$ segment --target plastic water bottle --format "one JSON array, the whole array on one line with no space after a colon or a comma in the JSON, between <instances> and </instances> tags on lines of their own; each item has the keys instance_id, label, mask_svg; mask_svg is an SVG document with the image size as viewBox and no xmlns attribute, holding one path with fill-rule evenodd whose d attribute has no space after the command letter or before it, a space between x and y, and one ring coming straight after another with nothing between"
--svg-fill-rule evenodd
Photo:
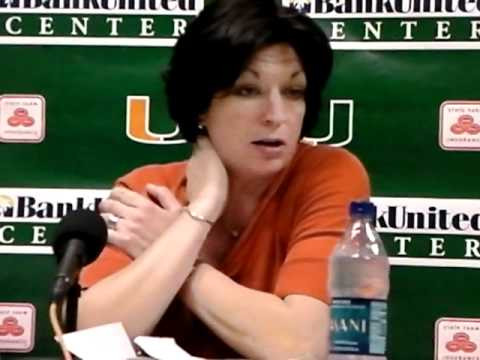
<instances>
[{"instance_id":1,"label":"plastic water bottle","mask_svg":"<svg viewBox=\"0 0 480 360\"><path fill-rule=\"evenodd\" d=\"M331 311L330 342L330 355L329 360L386 360L387 304L387 299L389 291L389 275L390 267L387 255L381 239L375 229L376 208L374 204L366 202L352 202L350 206L350 221L343 238L336 246L330 259L329 282L329 290L332 298Z\"/></svg>"}]
</instances>

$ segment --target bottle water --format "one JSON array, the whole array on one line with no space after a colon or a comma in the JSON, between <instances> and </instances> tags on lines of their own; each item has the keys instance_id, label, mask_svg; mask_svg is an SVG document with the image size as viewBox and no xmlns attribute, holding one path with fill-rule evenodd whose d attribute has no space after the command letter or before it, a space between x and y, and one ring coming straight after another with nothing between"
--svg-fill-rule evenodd
<instances>
[{"instance_id":1,"label":"bottle water","mask_svg":"<svg viewBox=\"0 0 480 360\"><path fill-rule=\"evenodd\" d=\"M329 360L386 360L387 304L387 299L389 291L389 273L390 267L387 255L381 239L375 229L376 208L374 204L366 202L352 202L350 206L350 220L343 238L336 246L330 259L329 280L329 289L332 300L330 311L331 316L330 337L330 355Z\"/></svg>"}]
</instances>

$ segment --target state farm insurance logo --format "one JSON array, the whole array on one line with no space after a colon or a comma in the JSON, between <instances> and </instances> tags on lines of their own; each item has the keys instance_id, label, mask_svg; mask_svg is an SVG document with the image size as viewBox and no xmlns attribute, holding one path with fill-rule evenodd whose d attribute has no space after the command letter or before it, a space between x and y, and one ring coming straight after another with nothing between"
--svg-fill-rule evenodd
<instances>
[{"instance_id":1,"label":"state farm insurance logo","mask_svg":"<svg viewBox=\"0 0 480 360\"><path fill-rule=\"evenodd\" d=\"M7 316L9 317L5 317L0 325L0 337L11 335L14 337L18 337L22 335L25 331L24 327L20 325L17 317L13 316Z\"/></svg>"},{"instance_id":2,"label":"state farm insurance logo","mask_svg":"<svg viewBox=\"0 0 480 360\"><path fill-rule=\"evenodd\" d=\"M0 142L15 143L38 143L43 141L45 134L45 99L39 95L4 95L0 97Z\"/></svg>"},{"instance_id":3,"label":"state farm insurance logo","mask_svg":"<svg viewBox=\"0 0 480 360\"><path fill-rule=\"evenodd\" d=\"M32 304L26 303L0 303L0 353L5 352L30 352L34 346L36 315L36 309Z\"/></svg>"},{"instance_id":4,"label":"state farm insurance logo","mask_svg":"<svg viewBox=\"0 0 480 360\"><path fill-rule=\"evenodd\" d=\"M302 13L309 13L312 11L312 7L311 0L282 0L282 3L283 7L293 8Z\"/></svg>"},{"instance_id":5,"label":"state farm insurance logo","mask_svg":"<svg viewBox=\"0 0 480 360\"><path fill-rule=\"evenodd\" d=\"M480 125L474 122L475 120L473 116L471 115L460 115L462 116L458 117L457 122L450 127L451 132L458 135L469 134L473 135L477 135L480 131Z\"/></svg>"},{"instance_id":6,"label":"state farm insurance logo","mask_svg":"<svg viewBox=\"0 0 480 360\"><path fill-rule=\"evenodd\" d=\"M447 351L454 352L461 352L470 353L474 352L477 348L477 346L474 342L470 341L470 337L467 333L463 332L458 332L453 335L452 341L447 342L446 347Z\"/></svg>"},{"instance_id":7,"label":"state farm insurance logo","mask_svg":"<svg viewBox=\"0 0 480 360\"><path fill-rule=\"evenodd\" d=\"M445 101L440 108L439 144L444 150L461 151L480 151L480 101Z\"/></svg>"},{"instance_id":8,"label":"state farm insurance logo","mask_svg":"<svg viewBox=\"0 0 480 360\"><path fill-rule=\"evenodd\" d=\"M456 359L461 360L478 359L480 356L480 319L456 318L441 318L436 321L435 338L435 360L451 360Z\"/></svg>"}]
</instances>

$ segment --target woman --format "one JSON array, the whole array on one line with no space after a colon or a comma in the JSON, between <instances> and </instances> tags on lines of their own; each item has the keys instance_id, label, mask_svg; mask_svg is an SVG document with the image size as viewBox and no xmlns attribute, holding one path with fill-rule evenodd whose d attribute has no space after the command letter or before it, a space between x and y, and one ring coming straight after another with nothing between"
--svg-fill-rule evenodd
<instances>
[{"instance_id":1,"label":"woman","mask_svg":"<svg viewBox=\"0 0 480 360\"><path fill-rule=\"evenodd\" d=\"M368 177L359 161L347 151L324 146L313 147L298 142L302 135L314 126L318 116L321 93L331 72L332 52L322 31L309 19L270 0L220 0L208 6L190 25L175 47L166 81L166 88L170 115L178 123L185 138L195 144L192 157L186 162L141 167L121 178L100 208L109 225L109 246L97 261L83 272L81 281L88 289L81 298L78 323L81 328L121 320L131 337L148 334L175 337L177 343L192 354L211 358L241 356L258 359L324 359L328 351L328 295L326 287L328 257L345 226L349 201L369 196Z\"/></svg>"}]
</instances>

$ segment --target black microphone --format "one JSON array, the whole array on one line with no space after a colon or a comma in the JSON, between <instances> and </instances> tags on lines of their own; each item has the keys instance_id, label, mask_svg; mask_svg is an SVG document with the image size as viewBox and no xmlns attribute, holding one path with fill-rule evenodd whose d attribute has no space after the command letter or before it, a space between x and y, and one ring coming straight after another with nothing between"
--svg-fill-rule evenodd
<instances>
[{"instance_id":1,"label":"black microphone","mask_svg":"<svg viewBox=\"0 0 480 360\"><path fill-rule=\"evenodd\" d=\"M98 214L92 211L79 209L68 213L60 222L56 230L54 239L53 248L59 264L57 273L52 290L52 300L57 301L65 297L70 288L77 282L78 275L82 267L94 261L99 255L105 246L107 239L107 228L104 219Z\"/></svg>"}]
</instances>

